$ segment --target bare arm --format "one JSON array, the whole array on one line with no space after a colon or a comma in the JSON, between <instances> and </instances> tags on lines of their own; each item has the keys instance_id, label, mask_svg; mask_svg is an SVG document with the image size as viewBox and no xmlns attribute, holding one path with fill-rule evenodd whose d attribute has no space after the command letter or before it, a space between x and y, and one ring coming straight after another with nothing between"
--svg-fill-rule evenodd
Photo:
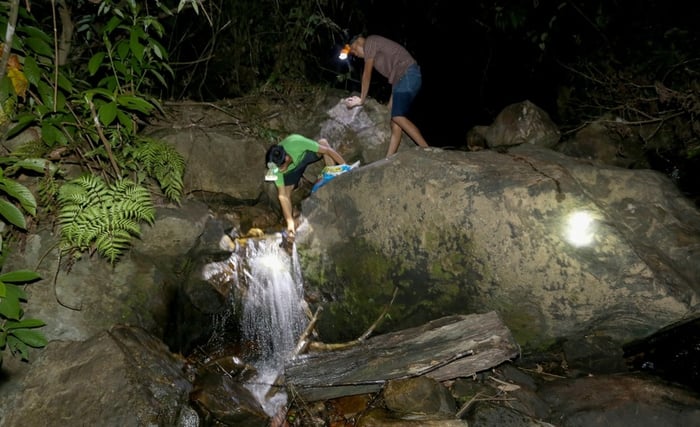
<instances>
[{"instance_id":1,"label":"bare arm","mask_svg":"<svg viewBox=\"0 0 700 427\"><path fill-rule=\"evenodd\" d=\"M374 58L366 59L364 65L361 83L361 88L360 103L363 105L365 101L368 94L369 89L373 70Z\"/></svg>"},{"instance_id":2,"label":"bare arm","mask_svg":"<svg viewBox=\"0 0 700 427\"><path fill-rule=\"evenodd\" d=\"M295 225L293 215L292 205L291 198L291 193L294 187L290 185L291 186L278 187L278 197L283 215L286 221L287 231L291 233L295 233Z\"/></svg>"},{"instance_id":3,"label":"bare arm","mask_svg":"<svg viewBox=\"0 0 700 427\"><path fill-rule=\"evenodd\" d=\"M345 103L348 108L352 108L361 105L363 105L368 95L371 79L373 68L374 59L366 59L365 62L361 82L361 92L360 97L354 96L346 99Z\"/></svg>"}]
</instances>

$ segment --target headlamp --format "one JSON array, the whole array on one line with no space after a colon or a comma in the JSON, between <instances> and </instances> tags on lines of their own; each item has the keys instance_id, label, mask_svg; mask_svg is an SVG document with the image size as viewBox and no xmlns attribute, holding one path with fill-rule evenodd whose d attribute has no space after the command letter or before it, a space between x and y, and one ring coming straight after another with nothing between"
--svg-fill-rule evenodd
<instances>
[{"instance_id":1,"label":"headlamp","mask_svg":"<svg viewBox=\"0 0 700 427\"><path fill-rule=\"evenodd\" d=\"M276 181L277 179L277 173L279 172L279 168L278 165L273 162L268 162L267 165L267 172L265 176L265 181Z\"/></svg>"},{"instance_id":2,"label":"headlamp","mask_svg":"<svg viewBox=\"0 0 700 427\"><path fill-rule=\"evenodd\" d=\"M343 48L341 50L339 54L339 58L340 60L344 60L348 58L348 54L349 54L351 49L349 44L345 44Z\"/></svg>"}]
</instances>

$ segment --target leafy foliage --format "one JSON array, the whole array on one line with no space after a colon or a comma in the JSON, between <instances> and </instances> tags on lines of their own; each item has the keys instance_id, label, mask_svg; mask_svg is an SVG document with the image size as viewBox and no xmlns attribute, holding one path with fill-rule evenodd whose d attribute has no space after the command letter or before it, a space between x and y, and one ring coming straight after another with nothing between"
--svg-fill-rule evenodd
<instances>
[{"instance_id":1,"label":"leafy foliage","mask_svg":"<svg viewBox=\"0 0 700 427\"><path fill-rule=\"evenodd\" d=\"M116 2L103 0L97 11L80 17L79 32L102 42L85 44L96 48L89 60L60 68L59 50L54 50L56 24L38 20L17 2L0 2L0 32L6 35L7 45L0 45L0 54L5 53L0 64L0 130L3 142L33 128L38 128L37 137L15 148L9 156L0 159L0 219L20 231L28 229L26 215L37 216L37 202L29 189L9 177L21 170L40 175L39 190L45 213L53 212L53 205L58 204L62 249L71 252L95 251L114 263L140 232L140 222L154 222L155 211L148 191L140 185L148 179L155 180L169 199L179 202L182 192L183 159L172 148L156 142L139 140L137 134L144 121L160 109L158 101L148 94L156 85L164 85L172 71L167 62L168 52L158 40L164 33L160 21L143 10L137 1ZM40 279L35 272L21 271L0 275L0 351L7 349L27 360L28 347L45 347L46 339L34 329L44 325L43 321L23 318L22 304L27 300L21 284ZM66 159L95 175L88 175L61 185L61 163ZM36 5L38 9L57 6L52 3ZM136 182L124 176L123 171L131 172ZM88 3L78 1L74 6L78 9ZM72 22L64 22L63 28L73 28ZM2 244L0 239L0 255L4 255Z\"/></svg>"},{"instance_id":2,"label":"leafy foliage","mask_svg":"<svg viewBox=\"0 0 700 427\"><path fill-rule=\"evenodd\" d=\"M22 308L22 303L27 301L26 294L21 285L41 279L36 272L22 270L0 274L0 363L1 365L3 352L8 348L12 354L19 354L24 361L29 359L28 353L29 347L40 348L46 345L47 341L43 334L35 329L46 325L42 320L30 318L23 318L24 312Z\"/></svg>"},{"instance_id":3,"label":"leafy foliage","mask_svg":"<svg viewBox=\"0 0 700 427\"><path fill-rule=\"evenodd\" d=\"M8 273L0 274L0 364L1 366L4 350L9 349L12 355L19 354L23 360L28 360L28 348L33 347L37 348L44 347L47 342L43 335L34 329L46 325L41 320L23 318L24 312L22 305L27 299L22 285L39 279L38 274L30 271L16 271ZM27 187L6 176L8 169L0 169L0 222L7 223L14 227L24 230L28 229L25 214L35 216L37 207L34 197ZM0 241L0 254L6 254L4 242ZM10 162L15 170L23 165L19 162ZM30 163L24 166L32 167ZM1 267L3 263L4 258L0 262ZM6 162L8 159L0 159Z\"/></svg>"},{"instance_id":4,"label":"leafy foliage","mask_svg":"<svg viewBox=\"0 0 700 427\"><path fill-rule=\"evenodd\" d=\"M56 55L48 28L22 8L13 50L17 52L12 74L0 81L0 101L6 100L4 111L12 125L3 136L11 138L33 127L39 129L38 137L15 148L8 162L8 169L14 167L11 162L30 162L41 157L50 159L48 167L44 161L40 188L41 200L47 213L54 212L58 200L61 184L60 164L66 159L78 164L81 169L100 176L109 191L128 190L138 213L142 207L151 206L140 198L151 196L145 191L134 191L126 182L139 186L150 180L156 181L167 198L179 203L183 187L184 161L175 150L161 143L139 137L138 133L146 119L161 110L158 101L148 93L157 86L165 85L168 75L172 76L167 51L158 40L165 33L159 21L135 1L117 2L106 0L88 14L81 17L77 33L87 39L99 42L84 63L76 63L71 67L56 67ZM62 236L64 243L75 243L78 253L94 243L98 252L113 262L128 244L125 240L137 232L132 223L119 221L118 217L109 216L107 225L98 222L102 234L93 229L86 229L80 240L70 233ZM10 24L0 16L0 31L5 31ZM128 220L153 220L147 213ZM66 221L59 221L61 233L65 234ZM85 198L100 199L104 195L97 193ZM133 211L120 204L117 208L129 212ZM64 216L68 207L63 205L59 208ZM101 186L91 186L90 191L99 191ZM88 211L97 216L96 207ZM31 95L30 99L23 98L25 92ZM118 200L117 195L110 195L111 200Z\"/></svg>"},{"instance_id":5,"label":"leafy foliage","mask_svg":"<svg viewBox=\"0 0 700 427\"><path fill-rule=\"evenodd\" d=\"M63 185L59 191L58 199L59 205L58 219L62 232L62 247L64 251L92 252L96 251L114 264L122 253L130 247L132 237L140 237L140 222L154 223L155 209L147 190L128 179L121 179L109 186L101 179L93 175L85 175Z\"/></svg>"},{"instance_id":6,"label":"leafy foliage","mask_svg":"<svg viewBox=\"0 0 700 427\"><path fill-rule=\"evenodd\" d=\"M0 217L14 226L24 230L27 226L24 214L19 208L5 198L9 196L13 200L20 204L23 210L31 215L35 215L37 206L35 198L29 189L16 181L4 176L4 171L0 169L0 192L4 197L0 199Z\"/></svg>"},{"instance_id":7,"label":"leafy foliage","mask_svg":"<svg viewBox=\"0 0 700 427\"><path fill-rule=\"evenodd\" d=\"M85 65L77 63L73 68L56 68L52 39L38 21L24 11L23 18L17 25L14 49L23 66L16 70L25 76L31 99L27 102L16 104L13 125L4 136L9 139L32 127L40 128L40 144L32 140L33 156L60 153L61 158L76 157L84 170L103 171L105 179L120 179L126 158L123 152L136 142L138 132L146 119L160 110L159 102L147 92L157 85L166 85L166 75L173 75L167 62L168 54L158 39L164 32L157 19L143 12L139 5L132 1L117 3L107 0L100 3L97 13L81 20L80 32L94 40L100 40L102 48L93 53ZM0 16L0 31L6 31L7 24Z\"/></svg>"}]
</instances>

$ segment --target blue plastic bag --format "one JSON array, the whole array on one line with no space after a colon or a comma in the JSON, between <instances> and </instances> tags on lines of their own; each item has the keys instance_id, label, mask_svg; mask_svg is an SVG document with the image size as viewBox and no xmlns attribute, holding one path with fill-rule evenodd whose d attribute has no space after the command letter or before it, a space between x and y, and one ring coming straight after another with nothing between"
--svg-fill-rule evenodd
<instances>
[{"instance_id":1,"label":"blue plastic bag","mask_svg":"<svg viewBox=\"0 0 700 427\"><path fill-rule=\"evenodd\" d=\"M325 166L319 179L312 188L311 193L313 193L336 177L353 169L359 166L360 162L358 161L350 165L345 164L330 166Z\"/></svg>"}]
</instances>

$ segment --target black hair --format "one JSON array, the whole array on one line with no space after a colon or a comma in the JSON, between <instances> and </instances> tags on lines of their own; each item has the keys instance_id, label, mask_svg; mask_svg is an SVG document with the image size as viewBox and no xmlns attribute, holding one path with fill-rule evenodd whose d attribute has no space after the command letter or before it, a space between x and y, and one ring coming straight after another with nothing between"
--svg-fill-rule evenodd
<instances>
[{"instance_id":1,"label":"black hair","mask_svg":"<svg viewBox=\"0 0 700 427\"><path fill-rule=\"evenodd\" d=\"M285 161L286 156L286 152L282 146L278 145L274 145L267 150L266 157L266 163L272 162L280 167Z\"/></svg>"}]
</instances>

